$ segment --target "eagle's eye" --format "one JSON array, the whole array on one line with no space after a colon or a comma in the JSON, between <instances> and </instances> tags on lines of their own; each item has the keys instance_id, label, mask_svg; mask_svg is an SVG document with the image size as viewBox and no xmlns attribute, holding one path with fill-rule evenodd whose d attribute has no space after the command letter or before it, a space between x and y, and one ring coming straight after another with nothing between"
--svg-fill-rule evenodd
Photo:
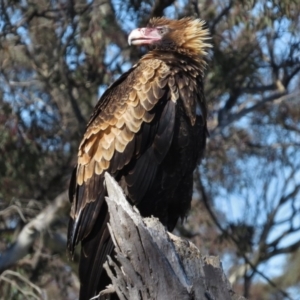
<instances>
[{"instance_id":1,"label":"eagle's eye","mask_svg":"<svg viewBox=\"0 0 300 300\"><path fill-rule=\"evenodd\" d=\"M157 30L160 35L163 35L168 32L168 30L166 26L159 26L161 27L157 27Z\"/></svg>"}]
</instances>

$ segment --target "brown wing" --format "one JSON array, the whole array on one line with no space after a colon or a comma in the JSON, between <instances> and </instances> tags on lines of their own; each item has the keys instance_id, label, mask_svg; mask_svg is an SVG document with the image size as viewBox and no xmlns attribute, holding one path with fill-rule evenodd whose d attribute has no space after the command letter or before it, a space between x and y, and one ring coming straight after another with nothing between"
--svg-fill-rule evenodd
<instances>
[{"instance_id":1,"label":"brown wing","mask_svg":"<svg viewBox=\"0 0 300 300\"><path fill-rule=\"evenodd\" d=\"M89 235L97 219L104 201L103 175L106 170L119 179L125 172L124 167L132 161L136 161L143 156L144 166L149 164L149 169L153 168L151 176L145 176L145 171L138 169L135 173L144 173L133 176L132 180L138 176L142 178L143 184L142 188L145 194L155 175L155 165L160 163L169 147L172 137L172 120L175 114L175 104L170 104L167 97L169 69L161 61L153 59L146 63L142 63L125 74L107 90L101 99L89 123L83 139L79 147L78 164L70 186L70 196L72 203L71 219L69 227L69 248L72 252L75 245ZM131 197L134 202L140 200L136 190ZM152 167L150 162L154 162ZM132 182L128 182L129 187ZM143 155L147 151L147 155Z\"/></svg>"},{"instance_id":2,"label":"brown wing","mask_svg":"<svg viewBox=\"0 0 300 300\"><path fill-rule=\"evenodd\" d=\"M106 224L108 220L107 206L104 200L105 193L103 172L108 171L122 184L124 189L128 191L128 199L134 203L138 203L153 183L158 166L164 158L171 144L175 118L175 102L169 101L169 90L168 79L170 75L169 69L163 62L154 59L140 64L122 76L104 93L92 116L83 139L79 147L78 164L73 173L70 186L70 198L72 202L72 207L68 235L68 247L72 254L75 246L81 240L82 244L79 272L81 284L80 299L88 299L94 295L107 284L105 275L102 271L102 267L107 255L111 253L113 246Z\"/></svg>"}]
</instances>

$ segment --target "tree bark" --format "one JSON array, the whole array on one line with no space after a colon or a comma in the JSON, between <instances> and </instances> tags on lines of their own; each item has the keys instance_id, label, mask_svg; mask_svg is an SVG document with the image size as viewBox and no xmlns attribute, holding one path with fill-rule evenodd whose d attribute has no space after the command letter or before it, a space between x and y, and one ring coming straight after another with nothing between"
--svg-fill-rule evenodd
<instances>
[{"instance_id":1,"label":"tree bark","mask_svg":"<svg viewBox=\"0 0 300 300\"><path fill-rule=\"evenodd\" d=\"M109 294L114 291L121 300L126 299L173 299L198 299L239 300L246 299L235 294L232 290L229 282L224 274L221 263L218 257L202 257L200 251L190 242L167 232L165 228L156 217L142 218L137 209L129 204L125 197L123 192L114 179L107 172L105 176L108 195L106 199L110 215L109 229L115 246L115 257L109 257L104 267L112 281L112 286L100 293L102 295Z\"/></svg>"}]
</instances>

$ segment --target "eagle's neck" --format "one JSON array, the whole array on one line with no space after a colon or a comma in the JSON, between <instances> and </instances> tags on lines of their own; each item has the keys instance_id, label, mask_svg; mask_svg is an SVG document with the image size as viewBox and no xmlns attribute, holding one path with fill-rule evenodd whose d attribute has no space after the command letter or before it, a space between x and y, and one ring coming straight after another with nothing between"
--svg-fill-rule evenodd
<instances>
[{"instance_id":1,"label":"eagle's neck","mask_svg":"<svg viewBox=\"0 0 300 300\"><path fill-rule=\"evenodd\" d=\"M150 51L145 55L142 58L142 60L157 59L164 61L167 65L175 66L180 67L180 65L188 65L193 68L200 70L201 70L202 73L205 69L207 64L204 58L202 57L197 56L193 55L186 50L184 51L180 51L180 49L175 51L165 50L160 50L156 49Z\"/></svg>"}]
</instances>

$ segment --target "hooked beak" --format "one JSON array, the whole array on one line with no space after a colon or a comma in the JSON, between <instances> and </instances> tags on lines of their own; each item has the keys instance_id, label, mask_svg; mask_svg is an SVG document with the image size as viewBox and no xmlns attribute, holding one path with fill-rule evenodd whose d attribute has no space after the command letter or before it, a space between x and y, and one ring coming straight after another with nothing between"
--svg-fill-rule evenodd
<instances>
[{"instance_id":1,"label":"hooked beak","mask_svg":"<svg viewBox=\"0 0 300 300\"><path fill-rule=\"evenodd\" d=\"M131 45L147 45L152 44L160 40L161 40L162 37L158 32L156 28L137 28L132 31L128 37L128 44Z\"/></svg>"}]
</instances>

